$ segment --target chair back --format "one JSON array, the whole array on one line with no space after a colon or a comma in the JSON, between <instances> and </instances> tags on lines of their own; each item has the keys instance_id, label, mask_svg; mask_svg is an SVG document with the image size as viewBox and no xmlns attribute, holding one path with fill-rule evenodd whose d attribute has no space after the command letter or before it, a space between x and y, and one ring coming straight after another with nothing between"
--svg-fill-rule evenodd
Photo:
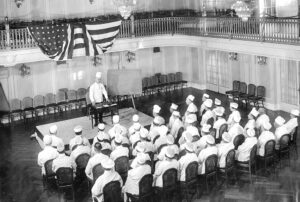
<instances>
[{"instance_id":1,"label":"chair back","mask_svg":"<svg viewBox=\"0 0 300 202\"><path fill-rule=\"evenodd\" d=\"M233 149L229 151L228 152L226 156L226 168L229 169L227 168L232 168L234 166L235 160L235 150Z\"/></svg>"},{"instance_id":2,"label":"chair back","mask_svg":"<svg viewBox=\"0 0 300 202\"><path fill-rule=\"evenodd\" d=\"M104 173L104 169L101 164L100 162L99 164L96 164L93 168L92 170L93 176L94 183L96 181L98 177L102 175Z\"/></svg>"},{"instance_id":3,"label":"chair back","mask_svg":"<svg viewBox=\"0 0 300 202\"><path fill-rule=\"evenodd\" d=\"M12 112L17 110L21 110L22 109L21 100L20 100L16 98L14 100L13 98L10 102L10 109Z\"/></svg>"},{"instance_id":4,"label":"chair back","mask_svg":"<svg viewBox=\"0 0 300 202\"><path fill-rule=\"evenodd\" d=\"M112 151L109 149L104 149L100 151L102 152L101 153L107 156L111 156L110 155Z\"/></svg>"},{"instance_id":5,"label":"chair back","mask_svg":"<svg viewBox=\"0 0 300 202\"><path fill-rule=\"evenodd\" d=\"M289 147L289 143L290 139L289 134L286 134L282 136L279 141L279 150L287 149Z\"/></svg>"},{"instance_id":6,"label":"chair back","mask_svg":"<svg viewBox=\"0 0 300 202\"><path fill-rule=\"evenodd\" d=\"M263 86L258 86L257 89L257 97L265 97L265 87Z\"/></svg>"},{"instance_id":7,"label":"chair back","mask_svg":"<svg viewBox=\"0 0 300 202\"><path fill-rule=\"evenodd\" d=\"M143 176L139 183L139 193L140 197L144 197L143 196L151 194L152 192L153 177L152 174L148 174Z\"/></svg>"},{"instance_id":8,"label":"chair back","mask_svg":"<svg viewBox=\"0 0 300 202\"><path fill-rule=\"evenodd\" d=\"M158 77L156 76L151 76L150 79L151 86L154 86L159 84L158 79Z\"/></svg>"},{"instance_id":9,"label":"chair back","mask_svg":"<svg viewBox=\"0 0 300 202\"><path fill-rule=\"evenodd\" d=\"M57 184L59 187L64 186L72 186L73 184L73 169L68 167L63 167L59 168L56 172L56 175L57 179L56 177Z\"/></svg>"},{"instance_id":10,"label":"chair back","mask_svg":"<svg viewBox=\"0 0 300 202\"><path fill-rule=\"evenodd\" d=\"M167 74L167 81L168 83L172 83L176 81L175 74L174 73L171 73Z\"/></svg>"},{"instance_id":11,"label":"chair back","mask_svg":"<svg viewBox=\"0 0 300 202\"><path fill-rule=\"evenodd\" d=\"M197 180L198 172L198 162L194 161L192 162L190 162L186 168L185 173L186 171L186 181L187 183L192 181Z\"/></svg>"},{"instance_id":12,"label":"chair back","mask_svg":"<svg viewBox=\"0 0 300 202\"><path fill-rule=\"evenodd\" d=\"M150 81L148 77L144 77L142 80L142 87L143 89L149 87L149 83Z\"/></svg>"},{"instance_id":13,"label":"chair back","mask_svg":"<svg viewBox=\"0 0 300 202\"><path fill-rule=\"evenodd\" d=\"M234 139L233 142L235 149L236 150L245 140L245 136L242 134L237 135Z\"/></svg>"},{"instance_id":14,"label":"chair back","mask_svg":"<svg viewBox=\"0 0 300 202\"><path fill-rule=\"evenodd\" d=\"M227 131L228 129L228 125L225 123L221 125L219 129L219 139L223 139L222 138L223 133Z\"/></svg>"},{"instance_id":15,"label":"chair back","mask_svg":"<svg viewBox=\"0 0 300 202\"><path fill-rule=\"evenodd\" d=\"M88 162L90 158L90 155L85 153L84 154L80 154L75 160L76 164L78 169L85 169Z\"/></svg>"},{"instance_id":16,"label":"chair back","mask_svg":"<svg viewBox=\"0 0 300 202\"><path fill-rule=\"evenodd\" d=\"M66 93L63 91L61 91L59 90L56 95L56 97L57 103L62 102L66 102Z\"/></svg>"},{"instance_id":17,"label":"chair back","mask_svg":"<svg viewBox=\"0 0 300 202\"><path fill-rule=\"evenodd\" d=\"M256 160L255 160L257 152L257 145L254 145L251 150L250 155L249 163L252 167L253 164L255 164Z\"/></svg>"},{"instance_id":18,"label":"chair back","mask_svg":"<svg viewBox=\"0 0 300 202\"><path fill-rule=\"evenodd\" d=\"M115 161L115 171L119 173L121 175L127 174L127 173L129 169L129 158L126 156L120 156L122 157L118 157Z\"/></svg>"},{"instance_id":19,"label":"chair back","mask_svg":"<svg viewBox=\"0 0 300 202\"><path fill-rule=\"evenodd\" d=\"M205 161L205 174L209 174L215 172L216 172L217 168L217 164L218 160L217 154L216 156L215 154L213 155L208 156L206 160Z\"/></svg>"},{"instance_id":20,"label":"chair back","mask_svg":"<svg viewBox=\"0 0 300 202\"><path fill-rule=\"evenodd\" d=\"M157 150L158 155L161 151L162 149L163 148L167 146L167 145L168 144L163 144L159 146Z\"/></svg>"},{"instance_id":21,"label":"chair back","mask_svg":"<svg viewBox=\"0 0 300 202\"><path fill-rule=\"evenodd\" d=\"M239 91L240 81L234 80L233 83L233 91Z\"/></svg>"},{"instance_id":22,"label":"chair back","mask_svg":"<svg viewBox=\"0 0 300 202\"><path fill-rule=\"evenodd\" d=\"M290 142L296 144L297 142L298 128L298 126L297 126L294 131L290 134Z\"/></svg>"},{"instance_id":23,"label":"chair back","mask_svg":"<svg viewBox=\"0 0 300 202\"><path fill-rule=\"evenodd\" d=\"M106 202L118 202L122 201L121 194L121 185L119 181L112 181L110 182L104 186L103 190L104 200Z\"/></svg>"},{"instance_id":24,"label":"chair back","mask_svg":"<svg viewBox=\"0 0 300 202\"><path fill-rule=\"evenodd\" d=\"M181 139L182 134L184 131L184 127L182 127L178 130L177 135L177 136L175 140L175 144L178 144L180 137Z\"/></svg>"},{"instance_id":25,"label":"chair back","mask_svg":"<svg viewBox=\"0 0 300 202\"><path fill-rule=\"evenodd\" d=\"M74 90L69 90L68 89L67 94L68 101L73 101L77 100L77 92Z\"/></svg>"},{"instance_id":26,"label":"chair back","mask_svg":"<svg viewBox=\"0 0 300 202\"><path fill-rule=\"evenodd\" d=\"M216 131L218 131L214 128L212 128L210 134L210 135L214 137L215 140L216 138Z\"/></svg>"},{"instance_id":27,"label":"chair back","mask_svg":"<svg viewBox=\"0 0 300 202\"><path fill-rule=\"evenodd\" d=\"M256 86L253 84L249 84L248 87L248 96L255 96L256 92Z\"/></svg>"},{"instance_id":28,"label":"chair back","mask_svg":"<svg viewBox=\"0 0 300 202\"><path fill-rule=\"evenodd\" d=\"M45 106L44 97L45 96L40 95L36 95L35 97L34 95L33 102L33 106L36 107L41 107Z\"/></svg>"},{"instance_id":29,"label":"chair back","mask_svg":"<svg viewBox=\"0 0 300 202\"><path fill-rule=\"evenodd\" d=\"M84 88L79 88L77 91L77 99L81 99L85 98L85 97L87 90Z\"/></svg>"},{"instance_id":30,"label":"chair back","mask_svg":"<svg viewBox=\"0 0 300 202\"><path fill-rule=\"evenodd\" d=\"M211 128L213 128L214 122L214 118L212 117L208 119L207 122L208 125L211 125Z\"/></svg>"},{"instance_id":31,"label":"chair back","mask_svg":"<svg viewBox=\"0 0 300 202\"><path fill-rule=\"evenodd\" d=\"M266 142L265 145L265 149L264 147L265 151L265 155L264 153L265 157L267 157L272 156L275 152L275 140L270 140Z\"/></svg>"},{"instance_id":32,"label":"chair back","mask_svg":"<svg viewBox=\"0 0 300 202\"><path fill-rule=\"evenodd\" d=\"M165 189L171 188L175 188L177 185L177 169L173 168L166 170L163 175L162 177L163 179L163 188L167 188Z\"/></svg>"},{"instance_id":33,"label":"chair back","mask_svg":"<svg viewBox=\"0 0 300 202\"><path fill-rule=\"evenodd\" d=\"M54 177L56 175L54 171L53 173L52 165L53 163L53 159L46 161L44 165L46 177Z\"/></svg>"},{"instance_id":34,"label":"chair back","mask_svg":"<svg viewBox=\"0 0 300 202\"><path fill-rule=\"evenodd\" d=\"M245 82L241 82L239 88L239 92L241 93L245 93L246 95L247 91L247 84Z\"/></svg>"},{"instance_id":35,"label":"chair back","mask_svg":"<svg viewBox=\"0 0 300 202\"><path fill-rule=\"evenodd\" d=\"M30 97L25 97L24 99L23 97L22 104L24 110L25 110L29 108L33 108L33 99Z\"/></svg>"},{"instance_id":36,"label":"chair back","mask_svg":"<svg viewBox=\"0 0 300 202\"><path fill-rule=\"evenodd\" d=\"M48 93L47 95L46 93L45 100L45 105L48 106L46 105L56 104L56 102L55 95L52 93Z\"/></svg>"},{"instance_id":37,"label":"chair back","mask_svg":"<svg viewBox=\"0 0 300 202\"><path fill-rule=\"evenodd\" d=\"M160 74L159 80L160 84L166 84L167 82L167 75L163 74L161 76Z\"/></svg>"},{"instance_id":38,"label":"chair back","mask_svg":"<svg viewBox=\"0 0 300 202\"><path fill-rule=\"evenodd\" d=\"M176 82L178 82L183 80L183 76L182 72L176 72L175 74L175 78Z\"/></svg>"}]
</instances>

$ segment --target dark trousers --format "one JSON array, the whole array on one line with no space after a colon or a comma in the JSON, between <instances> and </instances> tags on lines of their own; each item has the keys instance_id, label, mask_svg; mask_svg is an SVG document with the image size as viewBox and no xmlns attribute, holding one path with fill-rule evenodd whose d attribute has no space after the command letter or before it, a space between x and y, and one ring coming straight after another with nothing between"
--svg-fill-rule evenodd
<instances>
[{"instance_id":1,"label":"dark trousers","mask_svg":"<svg viewBox=\"0 0 300 202\"><path fill-rule=\"evenodd\" d=\"M94 116L95 121L95 125L98 125L98 123L102 123L103 121L103 110L100 108L97 109L96 106L92 106L92 112Z\"/></svg>"}]
</instances>

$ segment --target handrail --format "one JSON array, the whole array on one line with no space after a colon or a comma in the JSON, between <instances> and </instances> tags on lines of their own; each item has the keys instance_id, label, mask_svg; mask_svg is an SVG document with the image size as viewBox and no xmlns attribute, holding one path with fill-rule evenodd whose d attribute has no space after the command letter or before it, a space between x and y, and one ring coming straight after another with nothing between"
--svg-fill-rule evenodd
<instances>
[{"instance_id":1,"label":"handrail","mask_svg":"<svg viewBox=\"0 0 300 202\"><path fill-rule=\"evenodd\" d=\"M220 38L234 39L252 41L298 45L300 44L299 35L299 19L288 19L256 18L250 18L245 22L239 18L231 17L169 17L133 20L133 16L130 20L124 20L121 25L118 39L122 38L145 37L159 35L185 35ZM15 49L36 47L36 44L26 28L18 29L9 29L9 25L6 25L6 30L0 30L0 49Z\"/></svg>"}]
</instances>

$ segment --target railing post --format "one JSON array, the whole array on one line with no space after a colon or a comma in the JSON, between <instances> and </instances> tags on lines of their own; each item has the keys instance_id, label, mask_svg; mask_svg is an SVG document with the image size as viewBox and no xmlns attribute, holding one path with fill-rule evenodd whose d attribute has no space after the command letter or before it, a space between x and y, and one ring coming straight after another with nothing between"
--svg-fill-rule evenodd
<instances>
[{"instance_id":1,"label":"railing post","mask_svg":"<svg viewBox=\"0 0 300 202\"><path fill-rule=\"evenodd\" d=\"M134 17L132 14L130 18L131 22L131 37L134 38L135 36L135 30Z\"/></svg>"},{"instance_id":2,"label":"railing post","mask_svg":"<svg viewBox=\"0 0 300 202\"><path fill-rule=\"evenodd\" d=\"M5 24L6 36L6 40L5 45L6 49L10 49L10 30L9 26L8 17L5 17Z\"/></svg>"}]
</instances>

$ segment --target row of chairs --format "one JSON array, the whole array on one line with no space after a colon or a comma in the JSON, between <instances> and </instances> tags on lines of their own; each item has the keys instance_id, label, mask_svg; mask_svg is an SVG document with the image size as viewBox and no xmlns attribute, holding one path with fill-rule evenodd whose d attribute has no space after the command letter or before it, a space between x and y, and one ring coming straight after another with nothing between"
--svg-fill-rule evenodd
<instances>
[{"instance_id":1,"label":"row of chairs","mask_svg":"<svg viewBox=\"0 0 300 202\"><path fill-rule=\"evenodd\" d=\"M45 96L41 95L37 95L32 98L30 97L26 97L21 100L16 98L9 101L10 107L10 112L2 117L2 122L6 121L8 123L12 123L17 120L23 119L25 123L25 121L31 118L31 119L35 118L37 119L48 114L53 114L64 111L79 108L86 106L86 98L85 98L87 90L84 88L80 88L76 91L77 90L69 90L65 88L59 90L56 94L51 93L47 93Z\"/></svg>"},{"instance_id":2,"label":"row of chairs","mask_svg":"<svg viewBox=\"0 0 300 202\"><path fill-rule=\"evenodd\" d=\"M168 91L177 89L182 88L185 86L187 86L187 81L183 80L182 72L175 72L177 73L172 73L166 74L156 73L155 75L148 77L143 78L142 81L142 86L143 94L151 94L156 93L162 91Z\"/></svg>"},{"instance_id":3,"label":"row of chairs","mask_svg":"<svg viewBox=\"0 0 300 202\"><path fill-rule=\"evenodd\" d=\"M234 82L233 80L233 86L232 90L228 91L225 92L227 96L227 97L231 97L234 101L240 102L239 101L243 103L244 102L246 103L246 107L252 103L253 103L254 106L258 106L259 108L260 104L263 106L264 106L264 102L266 93L266 90L264 86L257 86L253 84L248 84L248 85L244 82L239 81L235 80Z\"/></svg>"}]
</instances>

